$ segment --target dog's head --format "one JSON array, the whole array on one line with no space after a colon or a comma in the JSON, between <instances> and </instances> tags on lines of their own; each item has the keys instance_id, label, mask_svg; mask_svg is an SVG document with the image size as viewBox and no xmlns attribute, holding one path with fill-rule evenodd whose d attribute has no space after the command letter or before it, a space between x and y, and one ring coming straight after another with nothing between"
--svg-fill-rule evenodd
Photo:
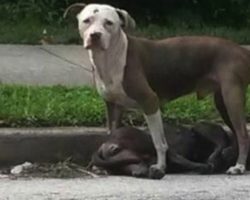
<instances>
[{"instance_id":1,"label":"dog's head","mask_svg":"<svg viewBox=\"0 0 250 200\"><path fill-rule=\"evenodd\" d=\"M68 12L74 10L79 13L77 15L79 32L83 40L84 44L84 48L89 49L98 49L105 50L109 48L112 39L113 39L118 35L119 37L120 32L124 30L125 32L134 28L135 28L135 22L133 18L124 10L115 8L111 6L107 5L97 4L92 4L86 5L81 3L77 3L68 7L63 15L66 16Z\"/></svg>"}]
</instances>

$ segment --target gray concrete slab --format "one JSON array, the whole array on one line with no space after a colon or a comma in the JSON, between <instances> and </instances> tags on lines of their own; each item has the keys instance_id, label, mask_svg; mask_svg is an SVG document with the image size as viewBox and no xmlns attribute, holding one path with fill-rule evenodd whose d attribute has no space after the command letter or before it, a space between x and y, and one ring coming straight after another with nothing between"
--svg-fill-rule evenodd
<instances>
[{"instance_id":1,"label":"gray concrete slab","mask_svg":"<svg viewBox=\"0 0 250 200\"><path fill-rule=\"evenodd\" d=\"M161 180L156 180L140 179L129 177L114 177L114 176L98 178L68 179L24 179L10 180L6 178L0 179L0 199L3 200L34 200L47 200L51 199L56 200L110 200L250 200L250 174L246 175L240 176L216 175L167 175Z\"/></svg>"},{"instance_id":2,"label":"gray concrete slab","mask_svg":"<svg viewBox=\"0 0 250 200\"><path fill-rule=\"evenodd\" d=\"M76 45L38 45L34 46L24 45L0 45L0 82L10 84L14 83L15 84L50 85L67 85L71 86L80 85L93 85L92 69L88 58L87 51L84 50L82 46Z\"/></svg>"}]
</instances>

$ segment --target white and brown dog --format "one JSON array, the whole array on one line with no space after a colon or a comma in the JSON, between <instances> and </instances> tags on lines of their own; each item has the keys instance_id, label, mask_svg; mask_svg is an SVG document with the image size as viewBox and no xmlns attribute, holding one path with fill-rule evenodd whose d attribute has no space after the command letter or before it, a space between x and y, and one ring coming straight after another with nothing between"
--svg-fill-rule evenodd
<instances>
[{"instance_id":1,"label":"white and brown dog","mask_svg":"<svg viewBox=\"0 0 250 200\"><path fill-rule=\"evenodd\" d=\"M150 168L150 178L161 178L164 174L166 166L165 156L168 146L164 136L161 114L159 107L159 98L168 101L195 91L200 99L209 92L213 92L214 96L215 104L225 122L232 130L236 134L238 143L238 157L236 165L228 169L228 174L240 174L244 173L249 147L248 134L246 128L246 122L244 114L245 95L245 91L250 81L250 53L235 43L223 39L211 37L177 37L154 41L130 36L126 34L126 30L135 28L135 22L127 12L108 5L92 4L87 5L80 3L76 3L67 8L65 15L71 10L80 9L77 17L79 30L84 46L88 51L91 62L95 70L95 79L98 91L104 98L107 105L109 130L118 128L121 117L123 108L141 108L144 113L153 141L157 154L157 163Z\"/></svg>"}]
</instances>

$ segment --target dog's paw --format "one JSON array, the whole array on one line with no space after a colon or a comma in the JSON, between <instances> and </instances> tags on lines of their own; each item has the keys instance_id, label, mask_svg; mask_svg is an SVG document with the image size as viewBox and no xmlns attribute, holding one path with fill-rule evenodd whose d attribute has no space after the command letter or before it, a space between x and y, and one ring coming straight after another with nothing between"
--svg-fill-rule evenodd
<instances>
[{"instance_id":1,"label":"dog's paw","mask_svg":"<svg viewBox=\"0 0 250 200\"><path fill-rule=\"evenodd\" d=\"M231 167L227 170L227 174L233 175L237 175L244 174L245 170L246 170L244 165L240 164L236 164L236 165Z\"/></svg>"},{"instance_id":2,"label":"dog's paw","mask_svg":"<svg viewBox=\"0 0 250 200\"><path fill-rule=\"evenodd\" d=\"M214 171L214 165L212 163L208 163L206 164L205 164L198 169L198 172L201 174L212 174Z\"/></svg>"},{"instance_id":3,"label":"dog's paw","mask_svg":"<svg viewBox=\"0 0 250 200\"><path fill-rule=\"evenodd\" d=\"M108 175L108 171L99 167L95 166L92 166L91 169L92 172L98 175Z\"/></svg>"},{"instance_id":4,"label":"dog's paw","mask_svg":"<svg viewBox=\"0 0 250 200\"><path fill-rule=\"evenodd\" d=\"M147 178L148 176L149 170L148 166L144 163L140 163L138 164L133 164L129 165L129 169L131 170L131 175L135 177L142 178Z\"/></svg>"},{"instance_id":5,"label":"dog's paw","mask_svg":"<svg viewBox=\"0 0 250 200\"><path fill-rule=\"evenodd\" d=\"M149 178L154 179L159 179L163 178L165 174L165 170L161 168L157 165L152 165L151 167L150 165L149 174Z\"/></svg>"},{"instance_id":6,"label":"dog's paw","mask_svg":"<svg viewBox=\"0 0 250 200\"><path fill-rule=\"evenodd\" d=\"M144 178L148 176L148 169L144 168L140 167L142 168L139 168L135 170L132 171L132 176L140 178Z\"/></svg>"}]
</instances>

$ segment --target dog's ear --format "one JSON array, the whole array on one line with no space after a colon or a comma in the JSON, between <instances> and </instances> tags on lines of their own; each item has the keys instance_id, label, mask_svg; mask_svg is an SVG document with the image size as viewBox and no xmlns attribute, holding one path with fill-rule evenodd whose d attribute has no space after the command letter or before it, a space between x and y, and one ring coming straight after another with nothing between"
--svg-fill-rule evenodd
<instances>
[{"instance_id":1,"label":"dog's ear","mask_svg":"<svg viewBox=\"0 0 250 200\"><path fill-rule=\"evenodd\" d=\"M75 15L79 13L80 13L80 11L87 5L83 3L76 3L71 5L70 5L65 11L63 15L64 18L66 18L68 13L71 12L69 13L74 13Z\"/></svg>"},{"instance_id":2,"label":"dog's ear","mask_svg":"<svg viewBox=\"0 0 250 200\"><path fill-rule=\"evenodd\" d=\"M136 26L136 22L135 21L128 13L128 12L122 9L120 9L116 8L116 12L117 12L119 16L121 21L121 25L124 31L126 32L130 32L134 30Z\"/></svg>"}]
</instances>

